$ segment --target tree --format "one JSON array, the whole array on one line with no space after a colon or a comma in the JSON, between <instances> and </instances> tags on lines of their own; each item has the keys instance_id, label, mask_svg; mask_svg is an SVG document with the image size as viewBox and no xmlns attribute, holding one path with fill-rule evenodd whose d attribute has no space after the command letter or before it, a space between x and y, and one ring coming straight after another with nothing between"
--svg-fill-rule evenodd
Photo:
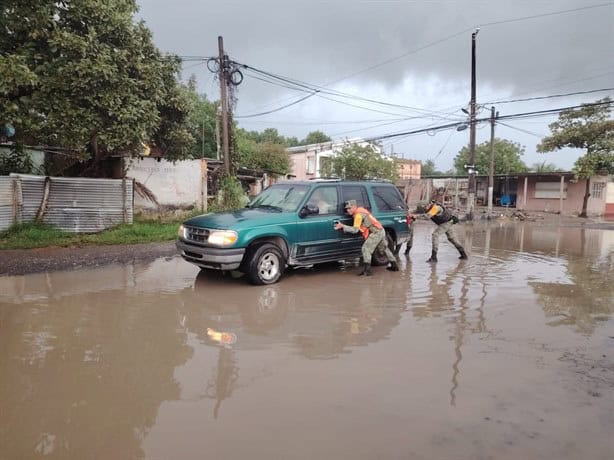
<instances>
[{"instance_id":1,"label":"tree","mask_svg":"<svg viewBox=\"0 0 614 460\"><path fill-rule=\"evenodd\" d=\"M547 163L546 161L539 163L534 163L530 170L533 172L554 172L561 171L563 170L556 165L557 164L551 163Z\"/></svg>"},{"instance_id":2,"label":"tree","mask_svg":"<svg viewBox=\"0 0 614 460\"><path fill-rule=\"evenodd\" d=\"M517 143L504 139L494 138L494 174L505 174L529 171L527 167L521 158L524 152L524 147ZM478 174L487 175L489 171L490 159L490 140L476 146L475 151L475 163ZM454 160L454 164L457 174L463 175L467 173L464 165L469 163L469 148L464 146Z\"/></svg>"},{"instance_id":3,"label":"tree","mask_svg":"<svg viewBox=\"0 0 614 460\"><path fill-rule=\"evenodd\" d=\"M143 22L134 22L133 18L138 9L134 0L35 0L29 1L5 0L0 8L4 23L0 30L0 70L3 76L0 86L0 124L11 123L16 129L15 141L39 144L89 152L96 163L112 153L135 153L141 150L144 143L157 145L171 159L186 157L193 141L187 126L187 116L190 106L185 90L176 83L181 64L176 56L165 56L154 46L150 32Z\"/></svg>"},{"instance_id":4,"label":"tree","mask_svg":"<svg viewBox=\"0 0 614 460\"><path fill-rule=\"evenodd\" d=\"M268 171L276 175L280 175L287 174L290 170L290 159L286 149L285 145L267 142L263 143L257 143L249 138L239 135L236 139L236 148L238 165L249 168Z\"/></svg>"},{"instance_id":5,"label":"tree","mask_svg":"<svg viewBox=\"0 0 614 460\"><path fill-rule=\"evenodd\" d=\"M194 77L191 77L186 87L186 92L191 104L191 108L188 118L188 124L190 132L194 141L191 147L189 156L192 158L217 158L216 124L217 108L216 103L209 101L205 94L198 94L196 90L196 81Z\"/></svg>"},{"instance_id":6,"label":"tree","mask_svg":"<svg viewBox=\"0 0 614 460\"><path fill-rule=\"evenodd\" d=\"M300 145L305 145L322 143L331 141L331 138L321 131L314 131L307 134L306 138L300 142Z\"/></svg>"},{"instance_id":7,"label":"tree","mask_svg":"<svg viewBox=\"0 0 614 460\"><path fill-rule=\"evenodd\" d=\"M590 196L590 177L597 174L614 174L614 120L610 119L611 103L610 98L606 97L591 104L583 104L580 108L567 110L560 112L558 120L549 125L552 134L544 138L537 148L538 152L550 152L566 147L584 149L587 153L575 162L574 170L576 176L582 179L586 179L586 186L581 217L587 217L588 200Z\"/></svg>"},{"instance_id":8,"label":"tree","mask_svg":"<svg viewBox=\"0 0 614 460\"><path fill-rule=\"evenodd\" d=\"M322 165L321 172L322 176L335 176L350 180L381 179L395 181L398 177L396 160L386 158L378 152L371 145L363 146L352 144L344 147L338 154Z\"/></svg>"},{"instance_id":9,"label":"tree","mask_svg":"<svg viewBox=\"0 0 614 460\"><path fill-rule=\"evenodd\" d=\"M421 176L433 176L440 175L444 174L442 172L437 170L435 164L433 160L427 160L426 162L422 163L421 170Z\"/></svg>"}]
</instances>

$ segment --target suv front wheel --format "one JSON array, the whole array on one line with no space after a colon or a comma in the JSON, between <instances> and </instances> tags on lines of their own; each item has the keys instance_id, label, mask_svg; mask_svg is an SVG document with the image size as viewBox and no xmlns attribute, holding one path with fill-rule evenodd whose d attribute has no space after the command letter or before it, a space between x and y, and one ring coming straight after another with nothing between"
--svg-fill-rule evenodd
<instances>
[{"instance_id":1,"label":"suv front wheel","mask_svg":"<svg viewBox=\"0 0 614 460\"><path fill-rule=\"evenodd\" d=\"M278 281L284 272L285 264L285 260L282 251L276 245L269 243L265 243L254 250L251 254L247 268L247 273L252 283L258 285L265 285L272 284Z\"/></svg>"}]
</instances>

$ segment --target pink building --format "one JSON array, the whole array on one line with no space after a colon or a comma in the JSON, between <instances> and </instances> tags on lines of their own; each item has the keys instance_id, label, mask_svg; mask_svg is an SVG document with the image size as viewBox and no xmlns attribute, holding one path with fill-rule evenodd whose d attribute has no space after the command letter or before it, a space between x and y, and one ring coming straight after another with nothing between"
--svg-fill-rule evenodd
<instances>
[{"instance_id":1,"label":"pink building","mask_svg":"<svg viewBox=\"0 0 614 460\"><path fill-rule=\"evenodd\" d=\"M555 172L551 173L536 173L518 174L516 208L531 211L558 212L564 215L574 215L581 214L586 186L586 179L574 179L574 174L570 172ZM595 176L590 179L590 196L588 200L587 214L595 216L607 215L614 208L614 184L609 176Z\"/></svg>"},{"instance_id":2,"label":"pink building","mask_svg":"<svg viewBox=\"0 0 614 460\"><path fill-rule=\"evenodd\" d=\"M399 180L420 179L421 175L421 162L416 160L405 159L396 160L398 164L398 168Z\"/></svg>"}]
</instances>

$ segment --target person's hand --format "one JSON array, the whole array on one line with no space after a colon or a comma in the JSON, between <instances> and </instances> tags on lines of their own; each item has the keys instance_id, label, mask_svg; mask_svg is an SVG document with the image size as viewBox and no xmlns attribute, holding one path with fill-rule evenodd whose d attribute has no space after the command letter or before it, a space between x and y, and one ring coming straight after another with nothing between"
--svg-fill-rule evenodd
<instances>
[{"instance_id":1,"label":"person's hand","mask_svg":"<svg viewBox=\"0 0 614 460\"><path fill-rule=\"evenodd\" d=\"M343 224L339 222L338 222L334 225L334 229L336 230L340 230L343 229Z\"/></svg>"}]
</instances>

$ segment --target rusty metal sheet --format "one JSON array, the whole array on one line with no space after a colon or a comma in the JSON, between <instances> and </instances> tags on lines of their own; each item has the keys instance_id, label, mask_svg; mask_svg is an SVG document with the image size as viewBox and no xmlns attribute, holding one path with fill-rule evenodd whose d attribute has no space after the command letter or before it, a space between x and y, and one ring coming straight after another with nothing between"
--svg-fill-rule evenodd
<instances>
[{"instance_id":1,"label":"rusty metal sheet","mask_svg":"<svg viewBox=\"0 0 614 460\"><path fill-rule=\"evenodd\" d=\"M70 232L89 233L98 232L124 222L133 223L133 180L80 178L51 177L48 202L43 221L61 230ZM22 210L23 220L28 221L34 220L43 200L45 176L17 175L10 175L20 182L23 202ZM125 201L125 210L123 205Z\"/></svg>"}]
</instances>

